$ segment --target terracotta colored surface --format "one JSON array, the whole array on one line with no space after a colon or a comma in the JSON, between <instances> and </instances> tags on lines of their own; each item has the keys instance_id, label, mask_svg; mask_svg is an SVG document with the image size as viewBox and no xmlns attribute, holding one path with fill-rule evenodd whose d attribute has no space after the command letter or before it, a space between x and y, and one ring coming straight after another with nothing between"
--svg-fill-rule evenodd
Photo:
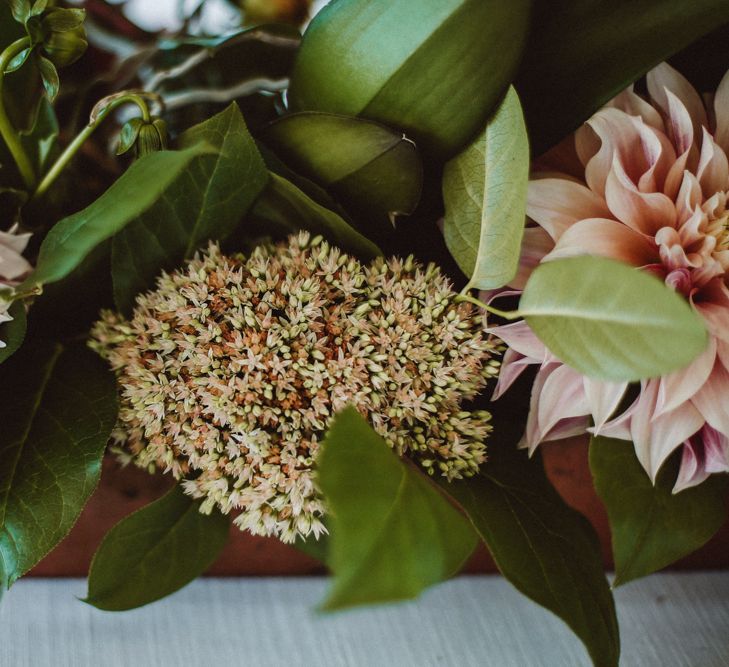
<instances>
[{"instance_id":1,"label":"terracotta colored surface","mask_svg":"<svg viewBox=\"0 0 729 667\"><path fill-rule=\"evenodd\" d=\"M67 539L33 570L32 574L42 576L84 576L87 572L91 557L106 531L120 519L163 494L169 486L170 479L160 476L153 477L135 468L120 469L112 459L105 462L102 483ZM600 535L606 566L611 567L609 534L606 514L592 487L585 443L578 438L545 446L543 450L547 471L565 500L588 517ZM322 573L323 569L317 562L276 540L253 537L232 527L230 543L209 573L213 575L297 575ZM702 549L676 565L681 568L729 568L729 523ZM482 548L472 558L467 568L468 572L490 572L496 569L486 550Z\"/></svg>"}]
</instances>

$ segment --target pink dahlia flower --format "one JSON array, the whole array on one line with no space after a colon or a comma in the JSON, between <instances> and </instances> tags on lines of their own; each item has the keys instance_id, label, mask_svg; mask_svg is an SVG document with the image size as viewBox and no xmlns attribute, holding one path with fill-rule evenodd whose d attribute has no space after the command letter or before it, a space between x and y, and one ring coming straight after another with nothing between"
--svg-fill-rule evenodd
<instances>
[{"instance_id":1,"label":"pink dahlia flower","mask_svg":"<svg viewBox=\"0 0 729 667\"><path fill-rule=\"evenodd\" d=\"M679 446L683 448L681 466L674 492L699 484L712 473L729 471L729 207L729 72L714 95L703 100L684 77L665 63L647 74L647 99L628 88L592 117L572 138L543 157L529 187L527 214L532 223L526 229L519 274L510 287L520 291L533 268L540 262L577 255L599 255L619 260L654 274L685 297L704 319L711 338L707 349L685 369L659 378L644 380L634 403L619 413L628 384L600 382L583 376L551 355L524 321L491 329L508 344L494 399L499 397L529 364L539 364L523 444L532 452L539 443L589 431L634 442L637 457L653 482L662 464Z\"/></svg>"}]
</instances>

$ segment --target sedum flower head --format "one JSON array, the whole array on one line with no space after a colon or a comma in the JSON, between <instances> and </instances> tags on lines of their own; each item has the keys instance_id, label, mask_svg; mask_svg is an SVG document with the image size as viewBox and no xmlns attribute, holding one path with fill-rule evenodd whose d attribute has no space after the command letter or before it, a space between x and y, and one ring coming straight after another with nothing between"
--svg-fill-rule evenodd
<instances>
[{"instance_id":1,"label":"sedum flower head","mask_svg":"<svg viewBox=\"0 0 729 667\"><path fill-rule=\"evenodd\" d=\"M160 276L155 290L139 297L131 321L106 311L92 331L92 346L107 358L118 375L122 406L115 438L136 464L171 470L191 496L204 499L203 510L237 511L236 524L257 534L278 536L286 541L324 531L321 518L326 509L316 488L313 471L319 445L334 414L352 403L399 455L411 457L429 472L451 479L473 475L486 457L484 441L491 429L488 413L463 411L461 401L473 398L498 371L493 342L483 331L483 321L472 305L456 302L449 282L433 264L423 268L412 259L380 259L366 266L320 239L301 233L282 244L261 246L248 257L223 255L216 244L178 271Z\"/></svg>"}]
</instances>

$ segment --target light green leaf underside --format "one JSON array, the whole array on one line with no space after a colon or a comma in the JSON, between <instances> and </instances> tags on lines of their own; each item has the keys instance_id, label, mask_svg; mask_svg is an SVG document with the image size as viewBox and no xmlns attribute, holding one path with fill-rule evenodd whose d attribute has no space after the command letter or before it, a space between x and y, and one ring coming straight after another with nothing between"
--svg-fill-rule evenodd
<instances>
[{"instance_id":1,"label":"light green leaf underside","mask_svg":"<svg viewBox=\"0 0 729 667\"><path fill-rule=\"evenodd\" d=\"M446 210L444 224L444 233L447 246L461 269L469 278L469 287L475 289L493 289L501 287L513 279L517 271L525 219L527 186L529 173L529 150L527 134L517 94L511 86L502 103L480 136L458 156L446 164L443 177L443 192Z\"/></svg>"},{"instance_id":2,"label":"light green leaf underside","mask_svg":"<svg viewBox=\"0 0 729 667\"><path fill-rule=\"evenodd\" d=\"M607 259L594 257L574 257L541 264L530 277L521 299L519 313L555 356L585 375L608 381L631 381L664 375L687 365L705 348L708 339L704 323L683 298L652 276L627 265Z\"/></svg>"}]
</instances>

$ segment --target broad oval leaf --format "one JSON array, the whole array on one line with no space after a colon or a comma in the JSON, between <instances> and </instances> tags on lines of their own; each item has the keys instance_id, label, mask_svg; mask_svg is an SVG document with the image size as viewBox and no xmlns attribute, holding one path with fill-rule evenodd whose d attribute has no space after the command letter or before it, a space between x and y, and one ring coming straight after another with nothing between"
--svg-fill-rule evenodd
<instances>
[{"instance_id":1,"label":"broad oval leaf","mask_svg":"<svg viewBox=\"0 0 729 667\"><path fill-rule=\"evenodd\" d=\"M0 363L2 363L15 353L22 344L25 337L27 324L25 307L24 303L20 301L16 301L9 308L8 315L14 319L0 325L0 340L6 345L0 349Z\"/></svg>"},{"instance_id":2,"label":"broad oval leaf","mask_svg":"<svg viewBox=\"0 0 729 667\"><path fill-rule=\"evenodd\" d=\"M106 611L122 611L142 606L172 594L192 581L211 566L227 542L230 524L229 518L216 511L209 515L200 514L200 503L185 495L177 485L162 498L146 506L123 519L106 534L93 559L89 575L87 603Z\"/></svg>"},{"instance_id":3,"label":"broad oval leaf","mask_svg":"<svg viewBox=\"0 0 729 667\"><path fill-rule=\"evenodd\" d=\"M403 135L377 123L354 117L315 112L303 112L281 117L263 130L262 139L290 168L331 191L355 210L362 209L388 217L392 222L397 214L409 215L414 211L420 199L423 177L422 163L415 145Z\"/></svg>"},{"instance_id":4,"label":"broad oval leaf","mask_svg":"<svg viewBox=\"0 0 729 667\"><path fill-rule=\"evenodd\" d=\"M0 534L0 581L6 588L43 558L71 529L99 480L103 455L107 441L116 420L116 390L114 378L102 360L86 348L35 343L32 347L26 346L0 367Z\"/></svg>"},{"instance_id":5,"label":"broad oval leaf","mask_svg":"<svg viewBox=\"0 0 729 667\"><path fill-rule=\"evenodd\" d=\"M165 191L152 205L143 211L114 238L112 248L112 270L115 300L120 311L130 312L137 294L149 288L162 270L171 270L189 257L207 240L223 240L232 233L268 181L268 173L236 104L231 104L227 109L184 133L178 142L181 148L191 150L201 146L211 146L215 152L199 156Z\"/></svg>"},{"instance_id":6,"label":"broad oval leaf","mask_svg":"<svg viewBox=\"0 0 729 667\"><path fill-rule=\"evenodd\" d=\"M420 0L338 0L326 6L314 19L305 33L292 75L289 99L292 110L324 111L368 118L405 131L426 151L451 156L476 135L510 82L521 54L531 3L527 0Z\"/></svg>"},{"instance_id":7,"label":"broad oval leaf","mask_svg":"<svg viewBox=\"0 0 729 667\"><path fill-rule=\"evenodd\" d=\"M529 145L520 104L515 90L511 87L502 103L480 136L460 154L446 164L443 177L443 193L445 204L444 235L449 250L469 280L468 287L475 289L493 289L501 287L513 279L517 272L526 213L526 200L529 172Z\"/></svg>"},{"instance_id":8,"label":"broad oval leaf","mask_svg":"<svg viewBox=\"0 0 729 667\"><path fill-rule=\"evenodd\" d=\"M19 289L26 289L60 280L70 274L86 257L96 247L153 206L172 186L194 159L210 149L204 146L197 146L184 151L165 151L144 157L137 161L99 198L87 208L60 221L52 228L43 241L35 270Z\"/></svg>"},{"instance_id":9,"label":"broad oval leaf","mask_svg":"<svg viewBox=\"0 0 729 667\"><path fill-rule=\"evenodd\" d=\"M538 455L530 459L524 450L517 450L514 444L503 442L490 448L490 458L477 477L442 486L464 509L490 551L501 573L522 593L561 618L584 643L595 665L617 667L620 650L619 632L613 598L604 572L598 539L592 527L585 517L565 503L548 480Z\"/></svg>"},{"instance_id":10,"label":"broad oval leaf","mask_svg":"<svg viewBox=\"0 0 729 667\"><path fill-rule=\"evenodd\" d=\"M699 37L729 20L729 3L722 0L558 0L534 3L533 26L515 85L521 97L535 154L539 155L575 129L606 102L653 67L690 44Z\"/></svg>"},{"instance_id":11,"label":"broad oval leaf","mask_svg":"<svg viewBox=\"0 0 729 667\"><path fill-rule=\"evenodd\" d=\"M724 523L727 517L726 497L729 486L729 475L714 475L698 486L673 494L672 490L677 476L679 460L674 456L663 466L654 485L638 461L631 442L601 437L592 438L590 446L590 466L597 491L607 510L610 523L615 570L614 586L618 586L660 570L696 550L708 541Z\"/></svg>"},{"instance_id":12,"label":"broad oval leaf","mask_svg":"<svg viewBox=\"0 0 729 667\"><path fill-rule=\"evenodd\" d=\"M407 599L418 596L425 588L456 574L476 545L476 536L468 522L425 477L413 467L401 461L355 409L349 407L336 416L326 437L318 461L318 481L330 511L330 536L327 562L334 574L334 582L323 608L331 610L359 605Z\"/></svg>"},{"instance_id":13,"label":"broad oval leaf","mask_svg":"<svg viewBox=\"0 0 729 667\"><path fill-rule=\"evenodd\" d=\"M581 256L547 262L538 266L529 279L520 301L519 311L534 332L559 359L586 375L608 381L632 381L662 375L688 365L707 345L707 332L701 319L681 296L671 290L655 277L622 263L598 257Z\"/></svg>"},{"instance_id":14,"label":"broad oval leaf","mask_svg":"<svg viewBox=\"0 0 729 667\"><path fill-rule=\"evenodd\" d=\"M314 234L320 234L334 245L364 260L370 260L383 254L376 245L348 224L342 217L315 201L291 182L271 171L269 183L252 208L249 215L249 222L263 223L263 232L269 236L284 236L300 230L307 230ZM247 227L248 232L253 231Z\"/></svg>"}]
</instances>

